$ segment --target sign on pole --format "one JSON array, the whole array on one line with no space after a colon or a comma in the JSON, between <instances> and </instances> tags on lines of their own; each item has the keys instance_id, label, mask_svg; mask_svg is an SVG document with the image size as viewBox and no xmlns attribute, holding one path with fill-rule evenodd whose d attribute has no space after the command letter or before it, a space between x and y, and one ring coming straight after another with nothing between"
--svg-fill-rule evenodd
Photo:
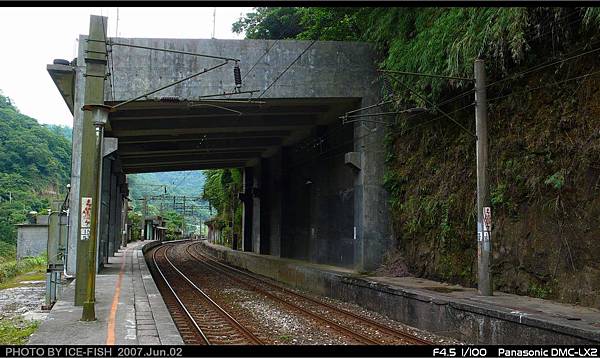
<instances>
[{"instance_id":1,"label":"sign on pole","mask_svg":"<svg viewBox=\"0 0 600 358\"><path fill-rule=\"evenodd\" d=\"M90 238L91 226L92 202L92 197L83 197L81 205L81 235L80 240L87 240Z\"/></svg>"}]
</instances>

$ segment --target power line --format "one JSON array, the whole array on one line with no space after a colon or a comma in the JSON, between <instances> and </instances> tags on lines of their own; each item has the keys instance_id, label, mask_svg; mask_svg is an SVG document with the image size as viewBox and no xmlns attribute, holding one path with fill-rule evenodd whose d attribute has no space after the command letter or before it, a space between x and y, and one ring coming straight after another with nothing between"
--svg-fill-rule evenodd
<instances>
[{"instance_id":1,"label":"power line","mask_svg":"<svg viewBox=\"0 0 600 358\"><path fill-rule=\"evenodd\" d=\"M273 42L273 43L266 51L266 52L261 55L261 56L253 65L244 75L242 78L242 82L247 76L255 67L271 50L280 40L278 39Z\"/></svg>"},{"instance_id":2,"label":"power line","mask_svg":"<svg viewBox=\"0 0 600 358\"><path fill-rule=\"evenodd\" d=\"M103 28L104 41L106 54L106 58L107 62L111 63L111 61L109 61L109 54L106 35L108 31L107 25L105 22L105 18L101 15L102 20ZM112 76L112 70L109 70L108 73L109 82L111 90L111 95L113 102L114 100L114 88ZM110 53L111 57L112 59L112 53Z\"/></svg>"},{"instance_id":3,"label":"power line","mask_svg":"<svg viewBox=\"0 0 600 358\"><path fill-rule=\"evenodd\" d=\"M596 75L600 73L600 70L598 71L591 72L585 75L578 76L570 78L557 82L547 85L540 86L536 87L526 90L517 92L513 92L506 95L499 96L489 100L487 101L490 102L497 100L514 95L523 94L524 94L535 91L540 89L552 87L557 85L575 80L584 78Z\"/></svg>"},{"instance_id":4,"label":"power line","mask_svg":"<svg viewBox=\"0 0 600 358\"><path fill-rule=\"evenodd\" d=\"M499 80L487 85L486 87L490 87L499 83L507 81L523 75L537 71L546 68L577 58L596 52L600 51L600 47L587 51L577 55L562 59L549 63L537 65L518 73ZM576 52L589 46L589 44L575 51L572 52ZM597 42L593 44L599 44L600 42Z\"/></svg>"},{"instance_id":5,"label":"power line","mask_svg":"<svg viewBox=\"0 0 600 358\"><path fill-rule=\"evenodd\" d=\"M302 55L308 51L314 44L317 40L313 40L293 61L287 66L285 70L276 77L274 81L269 84L267 88L258 96L258 100L259 99L277 82L294 64L300 59Z\"/></svg>"},{"instance_id":6,"label":"power line","mask_svg":"<svg viewBox=\"0 0 600 358\"><path fill-rule=\"evenodd\" d=\"M468 133L472 136L475 137L473 133L444 111L437 105L429 100L424 96L419 93L401 81L394 78L397 82L408 90L427 103L437 110L453 122L464 131Z\"/></svg>"}]
</instances>

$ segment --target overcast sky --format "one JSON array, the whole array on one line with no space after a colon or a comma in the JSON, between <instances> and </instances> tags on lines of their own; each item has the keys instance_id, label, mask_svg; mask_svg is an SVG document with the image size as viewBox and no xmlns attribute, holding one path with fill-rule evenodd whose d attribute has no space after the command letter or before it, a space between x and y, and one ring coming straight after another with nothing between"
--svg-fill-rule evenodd
<instances>
[{"instance_id":1,"label":"overcast sky","mask_svg":"<svg viewBox=\"0 0 600 358\"><path fill-rule=\"evenodd\" d=\"M87 34L89 29L89 15L103 15L109 17L107 30L110 37L114 37L117 23L117 7L29 8L0 8L0 34L2 34L2 55L0 55L0 90L14 102L21 112L34 118L40 122L72 126L72 116L46 70L46 65L52 63L53 59L59 58L71 60L76 56L78 34ZM211 38L213 30L213 17L214 7L135 8L119 7L118 12L118 37L181 38ZM231 25L242 15L253 10L249 7L218 7L216 10L215 39L240 39L244 36L235 34L231 31Z\"/></svg>"}]
</instances>

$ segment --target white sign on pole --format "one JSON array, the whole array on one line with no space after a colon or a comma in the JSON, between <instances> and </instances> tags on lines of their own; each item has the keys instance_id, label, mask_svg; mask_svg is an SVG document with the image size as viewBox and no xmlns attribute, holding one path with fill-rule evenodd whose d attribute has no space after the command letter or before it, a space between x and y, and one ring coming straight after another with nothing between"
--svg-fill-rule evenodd
<instances>
[{"instance_id":1,"label":"white sign on pole","mask_svg":"<svg viewBox=\"0 0 600 358\"><path fill-rule=\"evenodd\" d=\"M491 215L491 207L484 207L483 210L483 217L484 231L488 231L487 232L491 231L492 218Z\"/></svg>"},{"instance_id":2,"label":"white sign on pole","mask_svg":"<svg viewBox=\"0 0 600 358\"><path fill-rule=\"evenodd\" d=\"M90 237L91 230L92 198L90 197L83 197L81 205L81 235L80 240L88 240Z\"/></svg>"}]
</instances>

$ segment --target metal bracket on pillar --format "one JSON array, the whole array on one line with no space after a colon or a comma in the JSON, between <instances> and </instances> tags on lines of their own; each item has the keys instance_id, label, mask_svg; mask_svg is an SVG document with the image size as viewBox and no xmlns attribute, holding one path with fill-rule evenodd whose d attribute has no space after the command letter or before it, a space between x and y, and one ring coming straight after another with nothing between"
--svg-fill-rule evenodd
<instances>
[{"instance_id":1,"label":"metal bracket on pillar","mask_svg":"<svg viewBox=\"0 0 600 358\"><path fill-rule=\"evenodd\" d=\"M359 152L346 152L345 155L344 160L345 158L345 164L352 168L353 169L358 171L362 170L362 166L361 153Z\"/></svg>"},{"instance_id":2,"label":"metal bracket on pillar","mask_svg":"<svg viewBox=\"0 0 600 358\"><path fill-rule=\"evenodd\" d=\"M103 157L105 157L110 154L118 150L118 138L108 137L104 137L103 150Z\"/></svg>"}]
</instances>

